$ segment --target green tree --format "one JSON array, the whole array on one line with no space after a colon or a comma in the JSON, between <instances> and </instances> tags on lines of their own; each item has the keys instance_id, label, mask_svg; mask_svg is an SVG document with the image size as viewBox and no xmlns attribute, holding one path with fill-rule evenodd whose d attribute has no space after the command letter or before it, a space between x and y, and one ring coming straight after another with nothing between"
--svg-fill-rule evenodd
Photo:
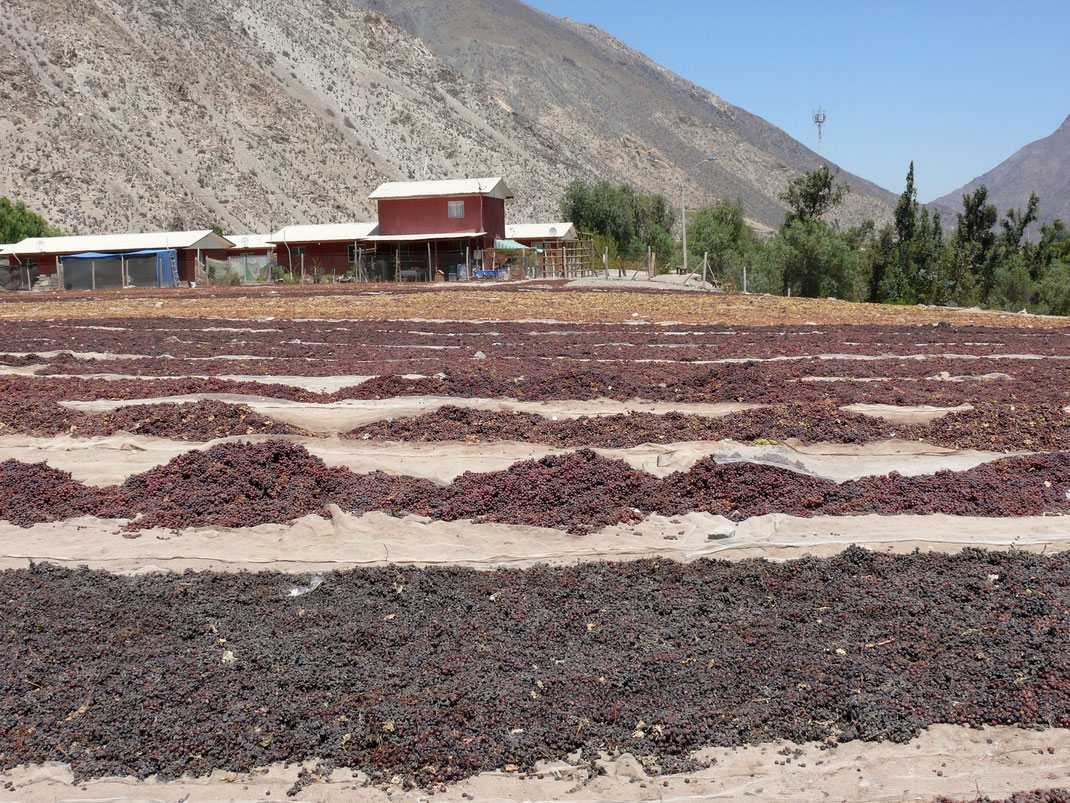
<instances>
[{"instance_id":1,"label":"green tree","mask_svg":"<svg viewBox=\"0 0 1070 803\"><path fill-rule=\"evenodd\" d=\"M932 214L917 202L914 165L911 161L906 177L904 190L897 203L894 215L894 255L871 276L870 299L874 301L891 301L913 303L923 301L931 303L942 300L947 296L942 222L938 211ZM872 279L879 272L879 277Z\"/></svg>"},{"instance_id":2,"label":"green tree","mask_svg":"<svg viewBox=\"0 0 1070 803\"><path fill-rule=\"evenodd\" d=\"M577 179L570 183L559 202L561 213L581 230L599 235L612 241L614 253L628 259L644 259L647 246L654 250L660 261L669 260L672 252L671 238L665 236L671 230L674 220L672 209L664 197L658 194L645 194L628 185L613 186L606 180L592 185Z\"/></svg>"},{"instance_id":3,"label":"green tree","mask_svg":"<svg viewBox=\"0 0 1070 803\"><path fill-rule=\"evenodd\" d=\"M994 280L994 268L993 251L996 240L994 229L998 216L997 207L987 202L988 189L982 184L970 194L963 194L963 212L957 214L957 226L952 236L951 247L954 253L950 259L953 269L948 273L951 284L947 289L948 297L960 303L974 303L981 296L987 297Z\"/></svg>"},{"instance_id":4,"label":"green tree","mask_svg":"<svg viewBox=\"0 0 1070 803\"><path fill-rule=\"evenodd\" d=\"M876 236L872 244L866 248L867 262L867 297L870 302L876 303L885 300L886 287L890 274L894 271L896 262L895 227L890 223L884 225Z\"/></svg>"},{"instance_id":5,"label":"green tree","mask_svg":"<svg viewBox=\"0 0 1070 803\"><path fill-rule=\"evenodd\" d=\"M917 195L914 180L914 164L911 160L906 178L906 188L898 200L894 215L897 243L900 247L913 242L918 214Z\"/></svg>"},{"instance_id":6,"label":"green tree","mask_svg":"<svg viewBox=\"0 0 1070 803\"><path fill-rule=\"evenodd\" d=\"M1039 240L1035 243L1027 241L1023 246L1023 254L1029 269L1031 278L1036 281L1041 280L1049 270L1053 262L1066 256L1070 256L1070 252L1065 246L1070 245L1070 241L1064 239L1066 232L1066 228L1062 220L1056 219L1052 224L1041 224Z\"/></svg>"},{"instance_id":7,"label":"green tree","mask_svg":"<svg viewBox=\"0 0 1070 803\"><path fill-rule=\"evenodd\" d=\"M689 257L692 264L700 264L704 253L708 253L710 267L714 276L723 281L730 280L741 285L741 267L757 246L757 238L746 223L744 207L740 198L734 201L722 200L712 205L704 207L692 215L688 223L688 233Z\"/></svg>"},{"instance_id":8,"label":"green tree","mask_svg":"<svg viewBox=\"0 0 1070 803\"><path fill-rule=\"evenodd\" d=\"M1001 243L1008 252L1020 250L1027 227L1037 219L1037 213L1039 205L1039 196L1032 191L1027 203L1027 208L1024 212L1013 208L1007 211L1004 219L1001 223L1002 232Z\"/></svg>"},{"instance_id":9,"label":"green tree","mask_svg":"<svg viewBox=\"0 0 1070 803\"><path fill-rule=\"evenodd\" d=\"M817 169L793 180L779 198L790 207L784 223L785 227L795 220L809 220L821 218L826 212L840 204L849 190L849 184L835 184L836 174L831 173L827 165L823 165Z\"/></svg>"},{"instance_id":10,"label":"green tree","mask_svg":"<svg viewBox=\"0 0 1070 803\"><path fill-rule=\"evenodd\" d=\"M12 202L8 197L0 196L0 243L8 244L17 242L30 237L40 237L54 236L59 233L49 225L43 217L29 210L23 201Z\"/></svg>"},{"instance_id":11,"label":"green tree","mask_svg":"<svg viewBox=\"0 0 1070 803\"><path fill-rule=\"evenodd\" d=\"M834 297L851 299L858 297L856 280L859 274L860 260L858 252L852 249L846 239L823 221L811 219L794 219L775 239L774 248L783 266L781 289L783 293L811 297Z\"/></svg>"}]
</instances>

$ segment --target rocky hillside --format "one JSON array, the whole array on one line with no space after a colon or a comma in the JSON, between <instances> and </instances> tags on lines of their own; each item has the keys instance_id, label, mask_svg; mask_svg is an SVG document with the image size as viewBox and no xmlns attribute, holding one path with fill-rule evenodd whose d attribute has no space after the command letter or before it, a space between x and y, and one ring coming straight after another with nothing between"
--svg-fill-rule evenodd
<instances>
[{"instance_id":1,"label":"rocky hillside","mask_svg":"<svg viewBox=\"0 0 1070 803\"><path fill-rule=\"evenodd\" d=\"M64 231L187 229L218 222L227 230L264 231L289 223L368 219L375 212L365 196L382 180L425 176L434 178L494 174L506 175L517 196L510 208L510 219L553 219L561 191L571 178L607 177L673 193L679 177L673 168L647 163L650 152L673 164L710 150L720 158L692 188L694 203L721 195L743 197L753 218L776 225L783 214L774 196L799 171L815 165L817 157L784 133L669 73L596 29L559 21L508 0L438 0L434 3L391 2L391 13L424 6L444 24L438 37L403 19L425 42L379 12L341 0L9 0L0 7L0 194L21 198ZM499 10L480 60L470 63L440 45L451 29L433 13ZM517 46L505 34L533 14L563 40L561 52ZM844 214L850 220L887 214L889 195L851 177L855 193ZM514 63L509 72L494 68L495 60Z\"/></svg>"},{"instance_id":2,"label":"rocky hillside","mask_svg":"<svg viewBox=\"0 0 1070 803\"><path fill-rule=\"evenodd\" d=\"M1070 115L1053 134L1029 144L988 172L974 179L963 187L936 200L933 204L950 213L962 211L962 196L969 193L982 184L987 185L989 201L997 206L1001 214L1009 208L1025 208L1031 192L1036 192L1040 199L1037 223L1050 222L1057 218L1070 224ZM949 220L955 220L953 213Z\"/></svg>"},{"instance_id":3,"label":"rocky hillside","mask_svg":"<svg viewBox=\"0 0 1070 803\"><path fill-rule=\"evenodd\" d=\"M817 154L766 121L679 77L595 26L553 17L516 0L353 0L360 5L382 11L425 42L434 53L470 79L483 84L526 117L557 133L594 159L604 161L608 172L677 197L681 172L646 162L648 154L689 168L708 154L716 154L718 163L689 173L689 196L697 203L719 197L741 197L751 218L778 227L785 211L777 196L791 179L818 166ZM895 195L855 175L841 174L853 190L840 215L842 221L856 222L866 217L888 219Z\"/></svg>"}]
</instances>

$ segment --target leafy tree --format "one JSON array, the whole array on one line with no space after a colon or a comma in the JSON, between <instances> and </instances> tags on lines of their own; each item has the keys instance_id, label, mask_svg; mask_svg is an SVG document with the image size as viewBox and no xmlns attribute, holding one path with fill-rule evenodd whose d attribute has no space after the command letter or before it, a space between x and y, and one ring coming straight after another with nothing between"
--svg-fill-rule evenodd
<instances>
[{"instance_id":1,"label":"leafy tree","mask_svg":"<svg viewBox=\"0 0 1070 803\"><path fill-rule=\"evenodd\" d=\"M748 256L757 246L757 238L746 222L743 202L738 199L734 201L722 200L698 210L688 222L688 244L692 264L700 264L703 253L708 253L709 263L714 276L722 280L731 280L740 285L742 276L735 276Z\"/></svg>"},{"instance_id":2,"label":"leafy tree","mask_svg":"<svg viewBox=\"0 0 1070 803\"><path fill-rule=\"evenodd\" d=\"M1017 209L1009 209L1005 215L1005 219L1001 221L1002 233L1002 245L1009 251L1019 251L1027 227L1036 220L1039 203L1039 196L1033 191L1027 203L1027 209L1023 212Z\"/></svg>"},{"instance_id":3,"label":"leafy tree","mask_svg":"<svg viewBox=\"0 0 1070 803\"><path fill-rule=\"evenodd\" d=\"M59 233L47 224L44 218L28 209L22 201L12 202L9 198L0 196L0 243L15 243L30 237L38 237L54 236Z\"/></svg>"},{"instance_id":4,"label":"leafy tree","mask_svg":"<svg viewBox=\"0 0 1070 803\"><path fill-rule=\"evenodd\" d=\"M1042 224L1040 228L1040 237L1037 243L1026 242L1023 246L1023 254L1029 269L1031 278L1035 281L1040 280L1050 269L1053 262L1070 256L1070 251L1065 247L1070 245L1070 240L1065 240L1066 228L1061 220L1057 219L1051 224Z\"/></svg>"},{"instance_id":5,"label":"leafy tree","mask_svg":"<svg viewBox=\"0 0 1070 803\"><path fill-rule=\"evenodd\" d=\"M1036 292L1037 300L1035 306L1035 311L1042 314L1065 315L1070 315L1070 260L1057 260L1050 263L1045 274L1036 285Z\"/></svg>"},{"instance_id":6,"label":"leafy tree","mask_svg":"<svg viewBox=\"0 0 1070 803\"><path fill-rule=\"evenodd\" d=\"M994 279L993 250L997 238L993 230L998 217L997 207L987 202L988 191L986 185L981 185L971 194L963 194L963 212L957 214L957 226L952 236L951 247L954 252L951 262L955 266L949 275L951 284L947 289L948 296L962 304L977 300L978 295L988 296Z\"/></svg>"},{"instance_id":7,"label":"leafy tree","mask_svg":"<svg viewBox=\"0 0 1070 803\"><path fill-rule=\"evenodd\" d=\"M836 174L831 173L827 165L823 165L817 169L793 180L780 197L790 208L785 220L785 227L795 220L810 220L820 218L828 211L841 203L844 197L849 191L849 184L835 184Z\"/></svg>"},{"instance_id":8,"label":"leafy tree","mask_svg":"<svg viewBox=\"0 0 1070 803\"><path fill-rule=\"evenodd\" d=\"M897 242L900 246L911 243L914 237L918 213L917 195L914 180L914 164L911 160L906 178L906 188L898 200L894 216Z\"/></svg>"},{"instance_id":9,"label":"leafy tree","mask_svg":"<svg viewBox=\"0 0 1070 803\"><path fill-rule=\"evenodd\" d=\"M895 229L892 224L886 224L876 236L874 241L870 247L866 249L868 265L867 297L870 302L877 303L883 300L890 274L895 270L896 260Z\"/></svg>"},{"instance_id":10,"label":"leafy tree","mask_svg":"<svg viewBox=\"0 0 1070 803\"><path fill-rule=\"evenodd\" d=\"M607 180L591 185L577 179L570 183L558 204L563 215L580 229L609 239L614 245L614 253L629 259L643 259L647 247L652 247L661 262L668 260L672 253L672 242L666 235L673 225L674 217L671 207L663 196L645 194L628 185L613 186Z\"/></svg>"},{"instance_id":11,"label":"leafy tree","mask_svg":"<svg viewBox=\"0 0 1070 803\"><path fill-rule=\"evenodd\" d=\"M825 222L812 219L795 219L783 229L776 239L775 246L783 266L781 288L784 294L818 297L856 298L858 294L856 285L860 264L859 254L851 248L847 241Z\"/></svg>"},{"instance_id":12,"label":"leafy tree","mask_svg":"<svg viewBox=\"0 0 1070 803\"><path fill-rule=\"evenodd\" d=\"M875 301L895 301L913 303L921 301L932 302L943 300L947 296L942 222L938 211L930 216L929 209L918 204L914 176L914 165L911 161L906 177L905 188L897 203L894 216L894 229L888 233L893 239L893 253L889 259L887 253L881 255L885 260L871 276L869 299Z\"/></svg>"}]
</instances>

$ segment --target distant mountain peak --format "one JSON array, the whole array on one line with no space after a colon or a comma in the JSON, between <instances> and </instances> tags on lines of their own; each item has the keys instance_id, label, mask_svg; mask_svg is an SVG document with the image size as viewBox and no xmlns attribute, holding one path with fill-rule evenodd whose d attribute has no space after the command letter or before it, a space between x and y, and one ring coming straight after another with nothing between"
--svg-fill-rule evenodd
<instances>
[{"instance_id":1,"label":"distant mountain peak","mask_svg":"<svg viewBox=\"0 0 1070 803\"><path fill-rule=\"evenodd\" d=\"M997 206L1001 214L1010 208L1025 208L1031 192L1036 192L1040 199L1037 225L1059 219L1070 223L1070 115L1052 134L1026 145L995 167L957 190L933 201L933 205L954 212L962 211L962 197L982 185L988 187L988 200Z\"/></svg>"}]
</instances>

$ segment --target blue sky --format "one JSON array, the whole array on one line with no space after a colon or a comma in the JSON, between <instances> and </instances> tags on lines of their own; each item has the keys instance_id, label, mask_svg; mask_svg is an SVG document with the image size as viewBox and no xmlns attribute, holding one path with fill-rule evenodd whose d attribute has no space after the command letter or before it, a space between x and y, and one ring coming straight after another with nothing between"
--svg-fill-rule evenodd
<instances>
[{"instance_id":1,"label":"blue sky","mask_svg":"<svg viewBox=\"0 0 1070 803\"><path fill-rule=\"evenodd\" d=\"M595 24L673 71L774 124L816 151L818 136L810 114L817 105L827 108L823 153L841 166L897 193L902 191L909 162L914 159L919 199L926 202L951 191L992 168L1026 144L1051 134L1070 113L1070 4L1069 0L993 1L987 0L876 1L816 0L808 3L767 0L737 0L733 3L695 0L526 0L547 13Z\"/></svg>"}]
</instances>

